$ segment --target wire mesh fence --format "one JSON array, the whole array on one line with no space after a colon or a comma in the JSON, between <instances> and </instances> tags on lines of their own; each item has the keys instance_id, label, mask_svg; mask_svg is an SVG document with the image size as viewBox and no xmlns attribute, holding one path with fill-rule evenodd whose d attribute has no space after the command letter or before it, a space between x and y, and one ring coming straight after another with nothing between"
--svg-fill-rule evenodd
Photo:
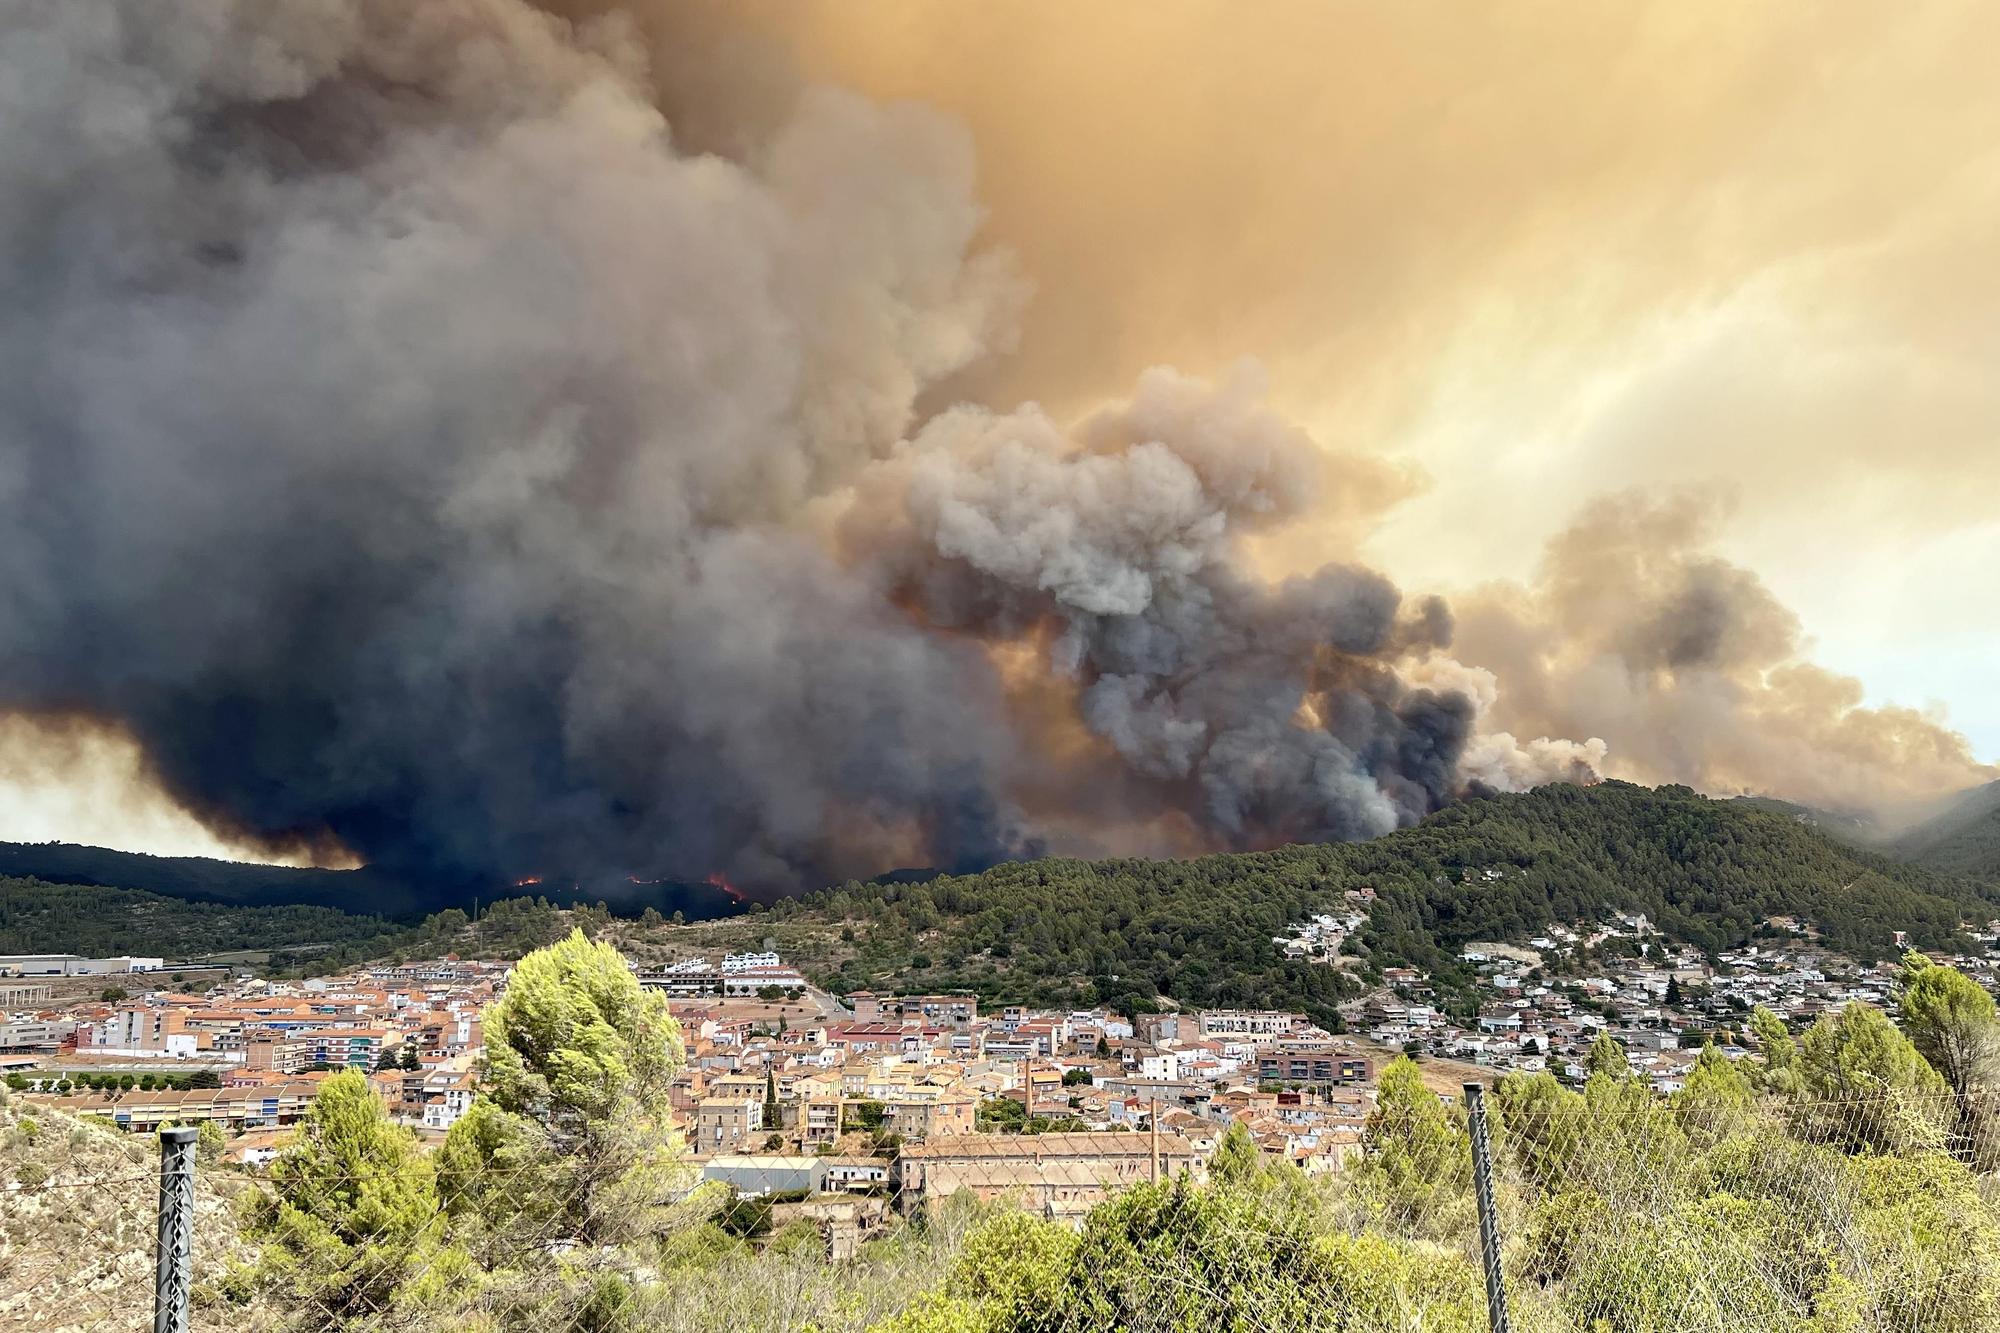
<instances>
[{"instance_id":1,"label":"wire mesh fence","mask_svg":"<svg viewBox=\"0 0 2000 1333\"><path fill-rule=\"evenodd\" d=\"M1488 1097L1490 1201L1481 1198L1475 1136L1463 1115L1411 1106L1377 1111L1366 1150L1337 1175L1313 1181L1263 1174L1229 1187L1120 1203L1089 1222L1071 1265L1086 1297L1052 1327L1127 1329L1133 1333L1200 1328L1335 1329L1348 1333L1490 1329L1527 1333L1717 1333L1732 1331L1908 1333L2000 1328L2000 1217L1981 1110L1947 1091L1888 1089L1833 1098L1651 1093L1637 1080L1602 1079L1581 1096L1546 1081L1516 1080ZM1490 1222L1497 1283L1486 1280L1481 1221Z\"/></svg>"},{"instance_id":2,"label":"wire mesh fence","mask_svg":"<svg viewBox=\"0 0 2000 1333\"><path fill-rule=\"evenodd\" d=\"M911 1333L981 1330L1337 1330L1341 1333L1470 1333L1495 1327L1495 1294L1504 1300L1509 1333L1939 1333L2000 1328L2000 1213L1992 1171L2000 1150L1983 1103L1939 1088L1876 1088L1810 1099L1715 1077L1661 1097L1634 1078L1599 1077L1581 1094L1544 1079L1510 1079L1485 1096L1485 1191L1468 1108L1384 1093L1357 1154L1313 1175L1225 1141L1206 1166L1146 1152L1144 1135L1085 1135L1008 1155L917 1151L882 1183L849 1193L808 1156L745 1159L743 1170L768 1174L763 1192L711 1181L673 1145L605 1137L427 1147L372 1120L321 1119L260 1169L226 1169L205 1159L191 1175L189 1330L573 1330L677 1333L720 1329ZM154 1138L25 1112L15 1106L0 1178L0 1330L123 1330L153 1327L161 1152ZM1482 1216L1490 1230L1497 1285L1482 1267Z\"/></svg>"},{"instance_id":3,"label":"wire mesh fence","mask_svg":"<svg viewBox=\"0 0 2000 1333\"><path fill-rule=\"evenodd\" d=\"M386 1123L301 1125L275 1161L256 1169L225 1168L206 1149L186 1177L192 1200L182 1213L190 1279L176 1289L179 1322L155 1325L161 1215L165 1206L160 1139L40 1109L17 1098L0 1138L0 1330L77 1333L159 1327L194 1330L555 1330L781 1328L864 1329L896 1314L910 1293L933 1281L967 1223L949 1210L912 1228L897 1210L903 1201L881 1189L793 1191L762 1197L705 1181L671 1138L593 1157L559 1151L553 1139L455 1158ZM866 1246L866 1264L834 1262Z\"/></svg>"},{"instance_id":4,"label":"wire mesh fence","mask_svg":"<svg viewBox=\"0 0 2000 1333\"><path fill-rule=\"evenodd\" d=\"M151 1137L130 1136L63 1117L22 1113L0 1130L0 1311L0 1327L75 1333L150 1328L153 1320L161 1172L159 1150ZM198 1182L192 1219L199 1231L225 1237L230 1229L229 1195L246 1182L231 1178Z\"/></svg>"},{"instance_id":5,"label":"wire mesh fence","mask_svg":"<svg viewBox=\"0 0 2000 1333\"><path fill-rule=\"evenodd\" d=\"M1565 1101L1498 1098L1497 1204L1508 1287L1522 1312L1517 1327L1707 1330L1848 1328L1878 1330L2000 1328L2000 1252L1991 1182L1980 1174L1991 1156L1979 1109L1944 1089L1882 1089L1833 1097L1747 1098L1716 1087L1692 1087L1673 1099L1652 1098L1634 1083L1606 1081L1583 1098Z\"/></svg>"}]
</instances>

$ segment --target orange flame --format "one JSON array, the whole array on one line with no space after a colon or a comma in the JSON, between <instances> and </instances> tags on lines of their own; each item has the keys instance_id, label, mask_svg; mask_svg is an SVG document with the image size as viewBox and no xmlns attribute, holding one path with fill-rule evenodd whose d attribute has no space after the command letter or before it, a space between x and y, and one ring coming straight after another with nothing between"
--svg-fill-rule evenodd
<instances>
[{"instance_id":1,"label":"orange flame","mask_svg":"<svg viewBox=\"0 0 2000 1333\"><path fill-rule=\"evenodd\" d=\"M747 903L749 898L747 893L730 883L721 872L713 872L705 877L705 881L708 885L718 888L734 900L741 903Z\"/></svg>"}]
</instances>

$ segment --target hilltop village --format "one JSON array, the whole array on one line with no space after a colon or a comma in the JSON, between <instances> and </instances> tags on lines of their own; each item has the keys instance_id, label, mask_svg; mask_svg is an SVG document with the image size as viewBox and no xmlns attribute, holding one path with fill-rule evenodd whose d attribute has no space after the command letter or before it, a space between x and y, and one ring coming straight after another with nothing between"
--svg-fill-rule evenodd
<instances>
[{"instance_id":1,"label":"hilltop village","mask_svg":"<svg viewBox=\"0 0 2000 1333\"><path fill-rule=\"evenodd\" d=\"M1739 1058L1753 1047L1746 1019L1760 1005L1796 1028L1851 1000L1893 1006L1893 965L1862 966L1820 945L1810 924L1785 917L1766 922L1755 943L1709 957L1660 937L1642 915L1587 924L1554 924L1526 943L1468 945L1459 960L1479 978L1478 1004L1442 1004L1425 976L1387 968L1380 989L1343 1007L1337 1032L1296 1013L1224 1009L1129 1014L984 1005L974 994L827 994L773 950L690 958L637 972L641 984L666 992L687 1054L672 1093L681 1131L703 1174L746 1195L858 1197L856 1235L887 1211L956 1190L1023 1199L1049 1215L1079 1215L1123 1183L1200 1164L1230 1126L1242 1124L1264 1154L1314 1172L1336 1171L1360 1148L1381 1066L1399 1053L1412 1055L1440 1094L1517 1069L1582 1081L1587 1050L1607 1032L1656 1091L1674 1093L1704 1044ZM396 1115L435 1144L478 1095L482 1011L506 988L510 964L447 956L283 982L146 958L0 957L0 1073L31 1102L146 1132L166 1123L214 1123L224 1159L253 1168L269 1162L329 1071L359 1067ZM1352 918L1318 917L1274 943L1334 966ZM1974 933L1983 953L1949 960L1990 987L1999 923Z\"/></svg>"}]
</instances>

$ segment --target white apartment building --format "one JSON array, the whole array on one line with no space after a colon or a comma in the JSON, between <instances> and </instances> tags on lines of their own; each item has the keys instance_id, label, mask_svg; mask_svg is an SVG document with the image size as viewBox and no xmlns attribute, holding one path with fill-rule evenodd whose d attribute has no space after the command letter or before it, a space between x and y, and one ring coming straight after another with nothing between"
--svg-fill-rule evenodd
<instances>
[{"instance_id":1,"label":"white apartment building","mask_svg":"<svg viewBox=\"0 0 2000 1333\"><path fill-rule=\"evenodd\" d=\"M1310 1025L1302 1014L1271 1011L1211 1010L1201 1012L1198 1017L1200 1036L1205 1037L1247 1037L1253 1040L1267 1040L1291 1035Z\"/></svg>"},{"instance_id":2,"label":"white apartment building","mask_svg":"<svg viewBox=\"0 0 2000 1333\"><path fill-rule=\"evenodd\" d=\"M723 995L730 998L753 998L763 988L774 987L780 990L803 990L807 983L805 977L795 969L781 966L737 969L723 980Z\"/></svg>"},{"instance_id":3,"label":"white apartment building","mask_svg":"<svg viewBox=\"0 0 2000 1333\"><path fill-rule=\"evenodd\" d=\"M425 1079L425 1102L421 1121L425 1128L438 1131L446 1131L469 1110L473 1100L473 1075L467 1071L451 1072L439 1071Z\"/></svg>"},{"instance_id":4,"label":"white apartment building","mask_svg":"<svg viewBox=\"0 0 2000 1333\"><path fill-rule=\"evenodd\" d=\"M775 969L782 967L781 957L775 952L747 952L745 953L725 955L721 965L721 971L728 976L750 970Z\"/></svg>"},{"instance_id":5,"label":"white apartment building","mask_svg":"<svg viewBox=\"0 0 2000 1333\"><path fill-rule=\"evenodd\" d=\"M0 1015L0 1051L23 1050L58 1046L76 1031L79 1023L70 1019L40 1019L32 1016L9 1018Z\"/></svg>"},{"instance_id":6,"label":"white apartment building","mask_svg":"<svg viewBox=\"0 0 2000 1333\"><path fill-rule=\"evenodd\" d=\"M193 1058L199 1050L197 1034L184 1029L180 1012L128 1005L117 1009L111 1017L79 1030L79 1048L92 1054L131 1057Z\"/></svg>"}]
</instances>

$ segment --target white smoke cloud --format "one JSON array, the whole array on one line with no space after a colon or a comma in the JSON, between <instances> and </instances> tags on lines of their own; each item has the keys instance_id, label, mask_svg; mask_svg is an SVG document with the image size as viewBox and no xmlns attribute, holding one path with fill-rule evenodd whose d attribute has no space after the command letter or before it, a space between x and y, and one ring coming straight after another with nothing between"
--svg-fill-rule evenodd
<instances>
[{"instance_id":1,"label":"white smoke cloud","mask_svg":"<svg viewBox=\"0 0 2000 1333\"><path fill-rule=\"evenodd\" d=\"M1616 743L1607 763L1591 762L1600 773L1647 782L1683 782L1715 792L1774 794L1848 813L1892 813L1896 806L1993 778L1995 770L1976 761L1965 739L1933 716L1908 708L1866 706L1860 682L1811 664L1799 621L1753 573L1716 556L1711 548L1723 504L1713 495L1683 493L1665 496L1619 495L1600 500L1549 543L1535 577L1524 584L1498 583L1460 601L1459 654L1488 668L1498 683L1482 710L1494 727L1552 735L1607 735Z\"/></svg>"}]
</instances>

